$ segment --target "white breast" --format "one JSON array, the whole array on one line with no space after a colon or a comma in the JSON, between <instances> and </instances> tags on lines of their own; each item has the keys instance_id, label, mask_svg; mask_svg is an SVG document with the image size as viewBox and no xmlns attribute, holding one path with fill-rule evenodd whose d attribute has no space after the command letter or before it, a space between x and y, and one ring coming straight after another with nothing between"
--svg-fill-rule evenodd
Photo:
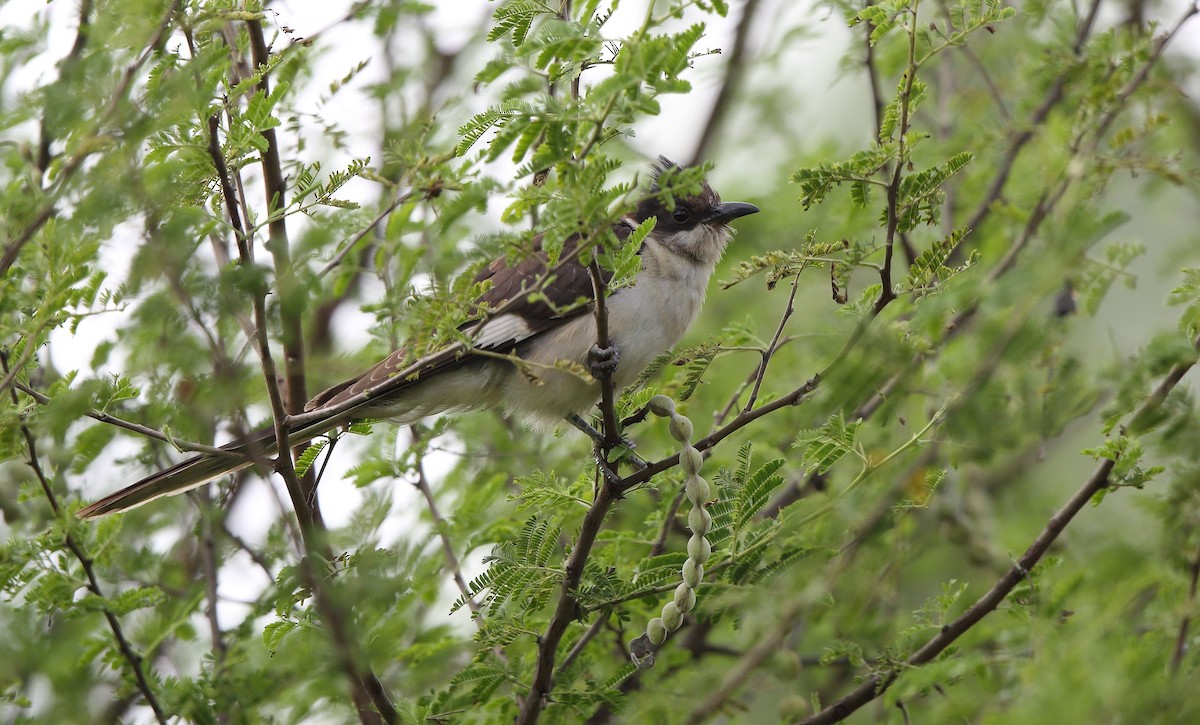
<instances>
[{"instance_id":1,"label":"white breast","mask_svg":"<svg viewBox=\"0 0 1200 725\"><path fill-rule=\"evenodd\" d=\"M610 339L621 353L613 382L618 390L632 383L653 359L676 344L694 321L702 306L712 266L692 263L672 266L669 270L658 264L644 268L634 286L619 290L607 299ZM540 337L526 357L532 365L522 374L514 374L506 381L502 398L507 408L553 425L570 413L583 413L600 398L599 385L584 376L548 369L560 360L586 367L587 355L597 338L594 315L585 314Z\"/></svg>"}]
</instances>

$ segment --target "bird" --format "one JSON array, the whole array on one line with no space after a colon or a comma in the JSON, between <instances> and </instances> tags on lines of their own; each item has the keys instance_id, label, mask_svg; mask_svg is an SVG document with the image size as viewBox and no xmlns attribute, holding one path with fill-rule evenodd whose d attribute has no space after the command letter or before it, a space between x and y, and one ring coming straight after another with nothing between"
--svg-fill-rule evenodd
<instances>
[{"instance_id":1,"label":"bird","mask_svg":"<svg viewBox=\"0 0 1200 725\"><path fill-rule=\"evenodd\" d=\"M647 192L612 228L618 239L626 242L641 224L654 217L655 224L639 246L640 266L632 282L605 296L609 348L598 349L592 275L579 258L578 235L565 241L558 263L552 266L539 234L534 239L532 255L513 263L502 257L491 262L475 277L486 289L475 302L480 314L460 327L464 340L414 362L404 345L360 375L320 392L305 405L303 413L285 418L289 445L297 445L359 420L390 420L404 426L436 414L499 407L539 426L566 419L594 435L580 416L602 397L598 376L610 376L617 391L631 384L654 359L674 346L697 318L705 298L708 283L733 234L730 222L760 210L746 202L724 202L704 179L696 194L668 198L659 186L665 172L680 168L666 157L658 157ZM222 454L202 453L138 481L77 511L79 519L92 519L129 510L165 496L178 494L254 464L277 452L273 426L222 446ZM585 366L591 377L564 368L563 363Z\"/></svg>"}]
</instances>

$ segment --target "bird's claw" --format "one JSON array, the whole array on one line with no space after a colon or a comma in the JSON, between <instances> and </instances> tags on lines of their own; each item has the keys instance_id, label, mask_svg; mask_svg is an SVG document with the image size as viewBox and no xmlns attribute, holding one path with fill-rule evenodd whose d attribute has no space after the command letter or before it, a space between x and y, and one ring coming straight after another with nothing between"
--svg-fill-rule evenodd
<instances>
[{"instance_id":1,"label":"bird's claw","mask_svg":"<svg viewBox=\"0 0 1200 725\"><path fill-rule=\"evenodd\" d=\"M601 380L610 378L617 368L619 361L619 348L614 344L610 344L607 348L601 348L597 345L593 345L588 353L587 364L589 372L594 378Z\"/></svg>"},{"instance_id":2,"label":"bird's claw","mask_svg":"<svg viewBox=\"0 0 1200 725\"><path fill-rule=\"evenodd\" d=\"M598 451L596 457L597 464L606 482L611 486L617 487L621 485L622 481L622 477L613 469Z\"/></svg>"}]
</instances>

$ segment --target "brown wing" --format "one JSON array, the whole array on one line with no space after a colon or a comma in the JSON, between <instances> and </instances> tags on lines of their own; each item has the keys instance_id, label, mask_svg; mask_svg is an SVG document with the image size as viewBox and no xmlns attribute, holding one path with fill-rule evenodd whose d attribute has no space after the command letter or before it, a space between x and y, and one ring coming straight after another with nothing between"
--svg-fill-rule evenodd
<instances>
[{"instance_id":1,"label":"brown wing","mask_svg":"<svg viewBox=\"0 0 1200 725\"><path fill-rule=\"evenodd\" d=\"M499 314L480 325L479 320L468 321L460 329L472 333L478 332L476 349L509 352L518 344L525 342L590 309L590 304L575 304L594 297L591 278L586 267L580 264L575 254L578 237L570 237L564 245L559 264L551 271L540 234L534 240L534 254L512 266L503 258L495 259L474 278L476 282L492 281L492 285L476 302L490 310L502 310ZM337 405L385 382L410 365L406 348L401 347L362 375L322 391L305 405L306 412ZM448 370L476 357L458 348L432 358L416 374L420 378ZM631 234L632 228L625 224L614 225L614 231L622 242ZM606 283L611 277L611 273L603 269L602 275Z\"/></svg>"}]
</instances>

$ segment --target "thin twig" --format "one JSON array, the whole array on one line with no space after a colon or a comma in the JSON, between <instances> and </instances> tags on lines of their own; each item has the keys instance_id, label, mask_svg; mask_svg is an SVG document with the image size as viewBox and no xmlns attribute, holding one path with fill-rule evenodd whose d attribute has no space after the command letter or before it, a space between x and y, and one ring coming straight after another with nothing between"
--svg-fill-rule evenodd
<instances>
[{"instance_id":1,"label":"thin twig","mask_svg":"<svg viewBox=\"0 0 1200 725\"><path fill-rule=\"evenodd\" d=\"M999 162L999 168L982 199L963 227L969 231L976 231L990 215L996 202L1001 198L1017 159L1026 145L1030 142L1052 110L1065 98L1065 87L1075 69L1068 68L1058 75L1031 116L1011 138L1007 151ZM1092 0L1086 16L1077 27L1076 34L1072 47L1073 54L1078 58L1091 32L1102 0ZM964 246L961 241L948 257L947 264L955 264L961 261Z\"/></svg>"},{"instance_id":2,"label":"thin twig","mask_svg":"<svg viewBox=\"0 0 1200 725\"><path fill-rule=\"evenodd\" d=\"M411 189L399 195L380 212L365 228L361 230L342 246L324 267L315 274L317 278L323 278L339 266L347 255L367 236L373 232L384 219L401 206L411 199L416 191Z\"/></svg>"},{"instance_id":3,"label":"thin twig","mask_svg":"<svg viewBox=\"0 0 1200 725\"><path fill-rule=\"evenodd\" d=\"M911 27L905 27L908 37L907 62L899 96L900 101L896 157L891 179L887 186L887 218L885 244L885 258L880 273L881 288L880 295L874 306L875 313L879 312L896 297L893 285L892 272L894 249L898 231L899 215L899 196L902 174L908 160L907 137L910 121L910 105L916 70L915 57L919 0L913 0L909 10Z\"/></svg>"},{"instance_id":4,"label":"thin twig","mask_svg":"<svg viewBox=\"0 0 1200 725\"><path fill-rule=\"evenodd\" d=\"M762 357L759 367L755 374L753 386L743 412L751 410L756 402L770 362L778 348L780 339L788 321L795 311L794 304L801 275L797 274L794 278L788 301L772 338Z\"/></svg>"},{"instance_id":5,"label":"thin twig","mask_svg":"<svg viewBox=\"0 0 1200 725\"><path fill-rule=\"evenodd\" d=\"M601 631L611 615L611 608L607 608L597 613L595 621L575 643L556 669L556 675L566 670L582 652L594 637Z\"/></svg>"},{"instance_id":6,"label":"thin twig","mask_svg":"<svg viewBox=\"0 0 1200 725\"><path fill-rule=\"evenodd\" d=\"M668 509L648 556L653 557L663 554L665 552L668 537L675 523L675 518L682 503L686 495L686 489L681 487Z\"/></svg>"},{"instance_id":7,"label":"thin twig","mask_svg":"<svg viewBox=\"0 0 1200 725\"><path fill-rule=\"evenodd\" d=\"M119 418L107 413L93 409L87 409L81 414L99 422L115 426L137 434L167 443L182 451L189 451L218 456L243 458L245 457L216 447L176 438L155 429ZM23 392L39 404L44 405L49 404L52 399L18 380L13 383L14 388Z\"/></svg>"},{"instance_id":8,"label":"thin twig","mask_svg":"<svg viewBox=\"0 0 1200 725\"><path fill-rule=\"evenodd\" d=\"M797 597L782 611L772 615L773 625L765 634L730 667L725 670L726 674L718 686L706 697L696 704L684 720L689 723L701 723L721 713L725 704L735 691L751 677L760 665L775 652L798 624L802 614L808 609L809 603L806 597Z\"/></svg>"},{"instance_id":9,"label":"thin twig","mask_svg":"<svg viewBox=\"0 0 1200 725\"><path fill-rule=\"evenodd\" d=\"M153 691L142 667L143 658L136 653L132 645L125 635L119 619L109 608L95 572L94 563L81 545L68 530L64 535L64 543L83 568L87 581L87 588L104 604L103 613L124 661L128 664L133 673L136 686L153 712L157 721L165 725L168 721L164 711ZM23 420L20 427L29 456L27 463L34 473L55 517L65 521L66 514L59 502L55 493L41 466L34 436ZM7 352L0 351L0 362L5 372L9 371ZM14 406L19 406L19 400L15 388L9 391Z\"/></svg>"},{"instance_id":10,"label":"thin twig","mask_svg":"<svg viewBox=\"0 0 1200 725\"><path fill-rule=\"evenodd\" d=\"M455 583L468 607L475 616L473 618L480 630L484 630L484 621L479 617L480 605L471 595L452 542L449 537L447 520L441 515L423 466L422 458L417 456L415 469L417 475L413 484L420 492L425 500L436 531L442 546L445 558ZM410 426L414 447L420 442L420 432L416 426Z\"/></svg>"},{"instance_id":11,"label":"thin twig","mask_svg":"<svg viewBox=\"0 0 1200 725\"><path fill-rule=\"evenodd\" d=\"M205 617L209 626L215 678L219 681L227 657L228 647L217 616L218 596L218 581L219 567L216 546L214 518L223 516L223 511L212 505L212 497L209 488L203 488L197 494L203 503L201 511L202 535L200 545L202 566L204 574L206 599L205 608ZM223 711L218 713L218 722L222 724L229 722L229 714Z\"/></svg>"}]
</instances>

